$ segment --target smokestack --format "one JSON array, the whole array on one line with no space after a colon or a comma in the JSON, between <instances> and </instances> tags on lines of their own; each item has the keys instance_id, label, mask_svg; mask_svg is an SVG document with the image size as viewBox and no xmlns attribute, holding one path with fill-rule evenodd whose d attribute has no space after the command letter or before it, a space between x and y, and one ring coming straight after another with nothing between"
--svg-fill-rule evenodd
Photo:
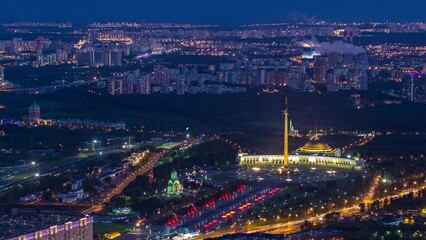
<instances>
[{"instance_id":1,"label":"smokestack","mask_svg":"<svg viewBox=\"0 0 426 240\"><path fill-rule=\"evenodd\" d=\"M353 44L353 34L352 30L349 34L350 38L349 36L349 43L352 44Z\"/></svg>"},{"instance_id":2,"label":"smokestack","mask_svg":"<svg viewBox=\"0 0 426 240\"><path fill-rule=\"evenodd\" d=\"M347 32L345 29L344 34L344 38L343 42L346 43L348 42L348 37L347 39L348 35L347 37Z\"/></svg>"}]
</instances>

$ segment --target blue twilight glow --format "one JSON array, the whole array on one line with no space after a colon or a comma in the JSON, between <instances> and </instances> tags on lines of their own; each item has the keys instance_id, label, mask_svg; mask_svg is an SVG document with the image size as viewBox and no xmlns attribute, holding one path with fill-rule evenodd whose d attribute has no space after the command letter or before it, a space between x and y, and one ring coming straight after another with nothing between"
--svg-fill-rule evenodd
<instances>
[{"instance_id":1,"label":"blue twilight glow","mask_svg":"<svg viewBox=\"0 0 426 240\"><path fill-rule=\"evenodd\" d=\"M153 1L147 0L124 0L120 1L110 0L37 0L16 0L12 1L6 0L1 3L0 21L35 20L50 21L48 20L81 22L94 21L138 21L142 20L155 21L194 22L215 23L224 24L286 20L294 18L300 19L301 16L332 20L390 20L394 21L401 20L420 21L425 20L426 16L423 11L413 11L413 9L425 9L426 1L422 0L320 0L266 0L262 1L256 0L184 0L180 1L172 0Z\"/></svg>"}]
</instances>

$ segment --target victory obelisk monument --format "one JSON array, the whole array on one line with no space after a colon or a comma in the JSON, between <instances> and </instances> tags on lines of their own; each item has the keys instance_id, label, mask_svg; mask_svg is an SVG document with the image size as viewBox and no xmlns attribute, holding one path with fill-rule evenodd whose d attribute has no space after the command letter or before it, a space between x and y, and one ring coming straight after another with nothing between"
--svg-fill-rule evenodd
<instances>
[{"instance_id":1,"label":"victory obelisk monument","mask_svg":"<svg viewBox=\"0 0 426 240\"><path fill-rule=\"evenodd\" d=\"M284 170L286 173L289 169L288 150L288 129L288 112L287 97L285 100L285 108L283 113L284 115Z\"/></svg>"}]
</instances>

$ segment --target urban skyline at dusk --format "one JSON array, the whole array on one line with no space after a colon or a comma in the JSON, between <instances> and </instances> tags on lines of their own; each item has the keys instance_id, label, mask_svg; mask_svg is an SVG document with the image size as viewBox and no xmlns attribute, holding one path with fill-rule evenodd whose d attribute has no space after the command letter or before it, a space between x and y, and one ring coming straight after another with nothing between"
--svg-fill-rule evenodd
<instances>
[{"instance_id":1,"label":"urban skyline at dusk","mask_svg":"<svg viewBox=\"0 0 426 240\"><path fill-rule=\"evenodd\" d=\"M349 240L425 240L426 232L426 19L423 13L426 1L368 0L263 0L172 1L100 0L7 0L0 3L0 240Z\"/></svg>"}]
</instances>

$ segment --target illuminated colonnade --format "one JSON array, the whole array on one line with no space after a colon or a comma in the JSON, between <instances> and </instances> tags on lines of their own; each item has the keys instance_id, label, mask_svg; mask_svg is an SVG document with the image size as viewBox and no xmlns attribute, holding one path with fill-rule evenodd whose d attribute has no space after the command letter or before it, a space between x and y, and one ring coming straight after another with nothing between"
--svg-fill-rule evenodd
<instances>
[{"instance_id":1,"label":"illuminated colonnade","mask_svg":"<svg viewBox=\"0 0 426 240\"><path fill-rule=\"evenodd\" d=\"M347 169L356 170L361 170L364 168L364 164L362 160L358 159L354 159L338 157L326 156L304 155L289 155L289 165L312 166L322 166L327 167ZM238 157L239 165L251 165L258 166L267 165L276 166L284 166L284 155L255 155L239 154Z\"/></svg>"}]
</instances>

